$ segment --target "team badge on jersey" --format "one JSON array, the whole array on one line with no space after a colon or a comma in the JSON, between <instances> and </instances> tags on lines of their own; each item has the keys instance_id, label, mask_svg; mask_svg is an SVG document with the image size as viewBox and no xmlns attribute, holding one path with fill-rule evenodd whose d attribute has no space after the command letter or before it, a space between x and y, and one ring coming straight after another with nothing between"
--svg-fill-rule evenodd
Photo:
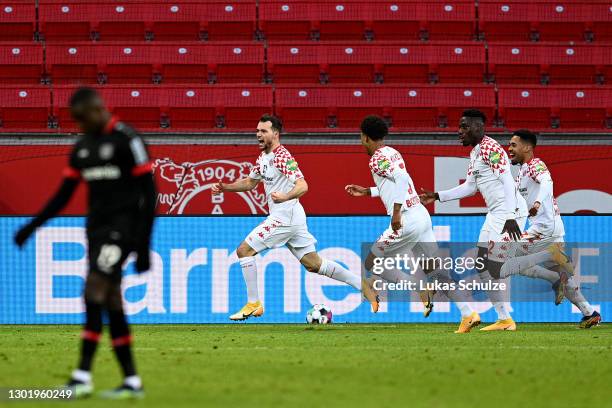
<instances>
[{"instance_id":1,"label":"team badge on jersey","mask_svg":"<svg viewBox=\"0 0 612 408\"><path fill-rule=\"evenodd\" d=\"M113 155L114 151L114 147L111 143L106 143L101 145L99 151L99 155L101 159L106 160L110 159Z\"/></svg>"},{"instance_id":2,"label":"team badge on jersey","mask_svg":"<svg viewBox=\"0 0 612 408\"><path fill-rule=\"evenodd\" d=\"M87 149L79 149L77 153L77 157L82 159L88 157L89 155L89 150Z\"/></svg>"}]
</instances>

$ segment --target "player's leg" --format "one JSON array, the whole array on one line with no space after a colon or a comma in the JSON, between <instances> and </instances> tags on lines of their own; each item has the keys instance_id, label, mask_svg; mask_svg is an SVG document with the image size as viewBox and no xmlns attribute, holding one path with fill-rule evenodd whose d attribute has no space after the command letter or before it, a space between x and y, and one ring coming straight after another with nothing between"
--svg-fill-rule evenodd
<instances>
[{"instance_id":1,"label":"player's leg","mask_svg":"<svg viewBox=\"0 0 612 408\"><path fill-rule=\"evenodd\" d=\"M247 290L247 302L240 310L229 317L231 320L238 321L247 319L251 317L259 317L263 315L264 311L264 307L260 300L258 290L258 277L256 260L255 256L259 253L266 249L275 247L283 244L288 240L290 231L287 226L283 225L278 221L269 217L251 231L245 240L239 246L236 251Z\"/></svg>"},{"instance_id":2,"label":"player's leg","mask_svg":"<svg viewBox=\"0 0 612 408\"><path fill-rule=\"evenodd\" d=\"M144 395L141 378L137 375L132 352L132 338L127 320L123 309L120 280L116 274L108 280L111 280L111 286L106 299L106 308L108 312L111 339L114 352L117 359L121 367L124 379L121 385L113 390L107 391L101 395L103 398L112 399L125 399L142 398Z\"/></svg>"},{"instance_id":3,"label":"player's leg","mask_svg":"<svg viewBox=\"0 0 612 408\"><path fill-rule=\"evenodd\" d=\"M94 356L101 336L103 324L102 319L103 306L108 288L108 280L99 274L95 273L89 273L86 280L84 292L85 307L86 313L86 320L81 337L80 361L77 369L73 371L71 378L66 386L71 388L77 398L87 397L93 393L93 384L91 370Z\"/></svg>"}]
</instances>

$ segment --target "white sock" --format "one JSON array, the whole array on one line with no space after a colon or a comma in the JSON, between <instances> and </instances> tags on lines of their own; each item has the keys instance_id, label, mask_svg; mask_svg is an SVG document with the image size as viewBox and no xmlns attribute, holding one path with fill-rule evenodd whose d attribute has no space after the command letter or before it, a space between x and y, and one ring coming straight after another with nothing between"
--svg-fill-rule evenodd
<instances>
[{"instance_id":1,"label":"white sock","mask_svg":"<svg viewBox=\"0 0 612 408\"><path fill-rule=\"evenodd\" d=\"M322 258L322 262L318 274L346 283L358 290L361 290L361 279L360 275L352 273L346 269L336 262Z\"/></svg>"},{"instance_id":2,"label":"white sock","mask_svg":"<svg viewBox=\"0 0 612 408\"><path fill-rule=\"evenodd\" d=\"M473 312L473 310L469 304L470 303L464 302L455 302L455 304L458 308L460 310L461 316L462 318L470 316Z\"/></svg>"},{"instance_id":3,"label":"white sock","mask_svg":"<svg viewBox=\"0 0 612 408\"><path fill-rule=\"evenodd\" d=\"M443 291L445 295L454 302L460 311L462 317L466 317L472 314L473 310L467 301L467 295L462 291L458 289L456 290ZM440 282L449 283L453 283L454 281L450 276L449 272L445 270L439 269L430 273L429 275L432 279L436 279Z\"/></svg>"},{"instance_id":4,"label":"white sock","mask_svg":"<svg viewBox=\"0 0 612 408\"><path fill-rule=\"evenodd\" d=\"M257 277L257 268L255 260L255 257L244 257L239 259L240 264L245 282L247 289L247 294L248 302L251 303L255 302L259 300L258 292Z\"/></svg>"},{"instance_id":5,"label":"white sock","mask_svg":"<svg viewBox=\"0 0 612 408\"><path fill-rule=\"evenodd\" d=\"M552 260L551 253L548 251L541 251L541 252L512 258L507 260L501 268L500 273L500 277L504 278L509 276L518 274L536 265Z\"/></svg>"},{"instance_id":6,"label":"white sock","mask_svg":"<svg viewBox=\"0 0 612 408\"><path fill-rule=\"evenodd\" d=\"M87 384L91 384L92 380L92 377L91 372L78 369L75 369L72 373L71 377L73 378L71 379Z\"/></svg>"},{"instance_id":7,"label":"white sock","mask_svg":"<svg viewBox=\"0 0 612 408\"><path fill-rule=\"evenodd\" d=\"M129 386L135 389L139 389L142 388L142 383L141 378L137 375L132 375L134 376L129 376L124 378L124 384Z\"/></svg>"},{"instance_id":8,"label":"white sock","mask_svg":"<svg viewBox=\"0 0 612 408\"><path fill-rule=\"evenodd\" d=\"M492 290L490 291L486 291L496 311L498 316L498 320L503 320L511 318L509 311L507 310L507 306L504 298L506 294L499 291ZM486 271L480 274L480 277L483 282L493 281L491 282L501 282L506 280L504 279L493 279L488 271Z\"/></svg>"},{"instance_id":9,"label":"white sock","mask_svg":"<svg viewBox=\"0 0 612 408\"><path fill-rule=\"evenodd\" d=\"M558 281L560 277L559 273L545 268L539 265L535 265L526 270L520 272L521 275L534 278L538 278L546 280L550 282L550 283L554 283Z\"/></svg>"},{"instance_id":10,"label":"white sock","mask_svg":"<svg viewBox=\"0 0 612 408\"><path fill-rule=\"evenodd\" d=\"M594 312L594 308L590 304L584 297L581 292L573 277L569 277L565 291L565 295L571 303L578 307L581 312L584 316L590 316Z\"/></svg>"}]
</instances>

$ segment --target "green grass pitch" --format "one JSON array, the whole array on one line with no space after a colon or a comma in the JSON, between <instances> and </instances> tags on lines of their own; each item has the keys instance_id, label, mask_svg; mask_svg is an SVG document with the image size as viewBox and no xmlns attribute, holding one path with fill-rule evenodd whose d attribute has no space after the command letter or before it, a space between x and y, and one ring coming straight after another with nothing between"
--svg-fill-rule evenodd
<instances>
[{"instance_id":1,"label":"green grass pitch","mask_svg":"<svg viewBox=\"0 0 612 408\"><path fill-rule=\"evenodd\" d=\"M4 406L27 407L59 406L84 407L196 407L394 407L520 407L612 407L612 325L604 324L589 330L578 330L574 324L520 324L517 332L473 332L467 335L453 335L454 325L430 324L360 325L342 324L325 326L232 324L228 325L134 325L136 362L147 393L145 400L111 403L94 397L85 401L0 403ZM63 383L76 364L80 326L0 326L0 387L48 388ZM94 380L96 391L116 386L120 383L119 368L113 357L107 330L94 364Z\"/></svg>"}]
</instances>

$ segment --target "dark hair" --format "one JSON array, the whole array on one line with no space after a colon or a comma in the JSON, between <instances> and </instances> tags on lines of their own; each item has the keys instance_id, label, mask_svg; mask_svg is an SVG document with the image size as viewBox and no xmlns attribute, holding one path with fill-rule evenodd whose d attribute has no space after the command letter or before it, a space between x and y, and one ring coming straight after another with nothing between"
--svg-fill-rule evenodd
<instances>
[{"instance_id":1,"label":"dark hair","mask_svg":"<svg viewBox=\"0 0 612 408\"><path fill-rule=\"evenodd\" d=\"M537 145L537 134L534 133L529 130L525 129L521 129L514 131L513 134L517 136L524 141L530 144L534 147Z\"/></svg>"},{"instance_id":2,"label":"dark hair","mask_svg":"<svg viewBox=\"0 0 612 408\"><path fill-rule=\"evenodd\" d=\"M91 88L85 87L81 87L75 91L72 95L70 99L70 107L73 107L77 105L85 103L89 103L97 98L101 98L97 91Z\"/></svg>"},{"instance_id":3,"label":"dark hair","mask_svg":"<svg viewBox=\"0 0 612 408\"><path fill-rule=\"evenodd\" d=\"M477 109L468 109L463 112L462 116L467 118L480 119L482 120L483 124L486 124L486 119L487 121L486 115L481 111Z\"/></svg>"},{"instance_id":4,"label":"dark hair","mask_svg":"<svg viewBox=\"0 0 612 408\"><path fill-rule=\"evenodd\" d=\"M381 140L385 138L388 134L388 128L387 124L384 119L379 116L373 115L369 115L363 119L360 126L361 132L366 135L373 140Z\"/></svg>"},{"instance_id":5,"label":"dark hair","mask_svg":"<svg viewBox=\"0 0 612 408\"><path fill-rule=\"evenodd\" d=\"M276 116L269 114L264 114L260 117L259 122L271 122L272 126L271 125L272 129L280 133L282 132L282 123L281 119Z\"/></svg>"}]
</instances>

